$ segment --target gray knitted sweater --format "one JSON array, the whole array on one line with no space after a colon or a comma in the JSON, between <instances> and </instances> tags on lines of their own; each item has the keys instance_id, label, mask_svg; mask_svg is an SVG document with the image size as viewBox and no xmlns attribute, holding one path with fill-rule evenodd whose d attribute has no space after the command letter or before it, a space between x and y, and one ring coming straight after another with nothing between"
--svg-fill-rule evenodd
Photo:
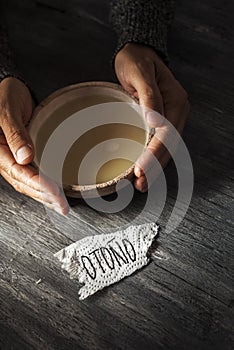
<instances>
[{"instance_id":1,"label":"gray knitted sweater","mask_svg":"<svg viewBox=\"0 0 234 350\"><path fill-rule=\"evenodd\" d=\"M168 28L173 16L174 4L175 0L110 0L111 9L110 10L110 22L116 32L118 39L117 47L115 53L116 54L127 42L133 42L147 45L153 48L159 53L166 63L168 62L166 43ZM0 81L7 76L16 76L23 80L14 63L13 54L9 47L6 29L1 18L0 21Z\"/></svg>"}]
</instances>

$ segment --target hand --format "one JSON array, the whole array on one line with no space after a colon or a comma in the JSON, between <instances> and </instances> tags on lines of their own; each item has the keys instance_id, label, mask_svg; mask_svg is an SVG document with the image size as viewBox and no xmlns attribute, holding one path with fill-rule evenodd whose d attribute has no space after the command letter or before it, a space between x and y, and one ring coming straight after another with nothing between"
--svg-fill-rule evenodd
<instances>
[{"instance_id":1,"label":"hand","mask_svg":"<svg viewBox=\"0 0 234 350\"><path fill-rule=\"evenodd\" d=\"M67 202L65 198L60 196L60 192L58 186L50 180L40 177L37 171L30 164L34 157L34 151L32 142L25 126L30 119L34 105L30 92L24 83L14 77L9 77L2 80L0 84L0 174L18 191L33 198L38 201L43 203L49 207L63 214L67 213Z\"/></svg>"},{"instance_id":2,"label":"hand","mask_svg":"<svg viewBox=\"0 0 234 350\"><path fill-rule=\"evenodd\" d=\"M132 95L138 98L141 106L146 110L146 120L151 127L157 127L156 132L149 144L146 151L136 162L134 171L136 178L134 184L137 189L142 192L146 192L150 184L147 183L146 174L147 170L151 168L152 158L148 154L153 154L158 160L163 169L170 159L170 154L165 146L166 142L171 136L171 129L169 125L171 123L177 130L181 134L185 124L189 111L188 95L153 49L143 45L132 43L127 43L118 53L115 60L115 68L116 74L123 88ZM152 183L159 174L157 171L150 173ZM163 115L170 123L168 123L159 115Z\"/></svg>"}]
</instances>

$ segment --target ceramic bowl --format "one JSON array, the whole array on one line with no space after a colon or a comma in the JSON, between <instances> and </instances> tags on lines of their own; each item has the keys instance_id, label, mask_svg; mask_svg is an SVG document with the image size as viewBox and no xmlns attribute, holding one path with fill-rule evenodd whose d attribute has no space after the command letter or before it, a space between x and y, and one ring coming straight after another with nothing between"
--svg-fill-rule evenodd
<instances>
[{"instance_id":1,"label":"ceramic bowl","mask_svg":"<svg viewBox=\"0 0 234 350\"><path fill-rule=\"evenodd\" d=\"M106 82L87 82L72 85L65 87L54 92L39 104L34 111L32 118L29 125L29 133L32 139L35 150L34 166L40 167L40 158L47 142L51 135L58 126L76 113L80 113L80 120L91 120L96 122L95 119L102 118L101 109L104 105L103 111L110 107L110 116L111 122L105 126L106 132L103 128L101 119L99 129L93 129L86 134L86 145L88 141L89 148L95 147L94 140L99 137L99 142L105 141L111 143L109 148L113 151L113 157L118 157L118 151L115 155L115 148L119 147L116 141L112 142L109 134L120 139L124 139L130 135L131 140L141 143L143 151L150 139L150 131L145 122L136 99L130 95L117 84ZM116 183L121 189L121 180L127 179L131 182L134 178L134 163L140 154L133 155L134 146L123 148L127 155L122 158L128 158L128 152L131 153L131 161L123 162L119 161L122 167L120 173L114 171L115 158L103 171L99 181L93 181L89 179L89 175L92 175L92 165L89 171L87 170L81 182L76 180L77 168L74 172L75 176L71 175L77 159L72 158L64 161L63 165L65 170L62 182L65 194L68 196L78 198L85 196L90 198L100 196L110 195L116 191ZM129 116L132 126L130 125L123 127L124 123L113 122L114 118L125 118L127 123L128 116L126 112L121 112L121 106L125 104L131 109ZM63 145L63 138L58 143L58 147L52 161L60 156L59 147ZM81 142L77 147L75 155L83 152L83 145ZM65 133L74 135L74 128ZM98 153L105 157L105 151ZM113 179L108 173L114 172ZM126 186L126 181L122 181L123 186ZM69 134L63 136L69 138ZM97 113L96 105L99 108ZM100 140L100 134L103 135ZM97 131L96 135L93 130ZM123 102L120 106L119 102ZM112 125L114 129L110 129Z\"/></svg>"}]
</instances>

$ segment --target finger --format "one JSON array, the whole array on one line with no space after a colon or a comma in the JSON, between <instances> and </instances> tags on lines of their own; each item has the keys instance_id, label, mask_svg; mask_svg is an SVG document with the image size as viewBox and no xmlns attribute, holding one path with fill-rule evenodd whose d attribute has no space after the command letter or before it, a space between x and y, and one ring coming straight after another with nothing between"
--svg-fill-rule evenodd
<instances>
[{"instance_id":1,"label":"finger","mask_svg":"<svg viewBox=\"0 0 234 350\"><path fill-rule=\"evenodd\" d=\"M143 175L145 170L149 169L151 165L151 152L157 159L161 159L166 152L172 155L175 153L178 143L180 139L180 134L182 133L189 111L189 104L187 99L184 104L183 109L179 109L173 105L171 106L167 105L165 111L169 119L175 118L176 122L174 127L167 119L164 119L164 124L156 129L155 133L150 142L145 152L140 156L136 162L135 169L134 171L136 176L139 177Z\"/></svg>"},{"instance_id":2,"label":"finger","mask_svg":"<svg viewBox=\"0 0 234 350\"><path fill-rule=\"evenodd\" d=\"M41 203L50 209L54 210L55 211L62 215L67 215L69 211L69 207L67 206L64 208L62 208L53 204L47 203L42 200L32 197L35 200Z\"/></svg>"},{"instance_id":3,"label":"finger","mask_svg":"<svg viewBox=\"0 0 234 350\"><path fill-rule=\"evenodd\" d=\"M1 174L4 178L16 191L28 196L41 203L49 208L54 210L60 214L66 215L67 214L69 209L67 205L63 206L63 204L62 203L58 204L58 203L55 198L54 198L48 194L43 193L39 191L37 191L26 185L16 180L11 178L5 171L1 171Z\"/></svg>"},{"instance_id":4,"label":"finger","mask_svg":"<svg viewBox=\"0 0 234 350\"><path fill-rule=\"evenodd\" d=\"M148 189L158 177L162 171L166 166L171 158L171 155L166 149L156 161L156 159L152 159L153 153L149 156L148 157L149 164L153 164L152 165L151 167L143 168L142 172L141 172L140 176L135 179L134 184L135 188L141 192L146 192ZM184 127L184 120L182 119L178 127L178 133L181 133Z\"/></svg>"},{"instance_id":5,"label":"finger","mask_svg":"<svg viewBox=\"0 0 234 350\"><path fill-rule=\"evenodd\" d=\"M140 156L137 160L135 164L135 169L134 171L136 176L138 177L142 176L153 164L155 160L151 157L154 157L159 160L167 150L169 148L170 150L173 149L172 143L177 135L176 130L171 126L170 128L167 121L165 121L165 126L157 129L156 130L146 149Z\"/></svg>"},{"instance_id":6,"label":"finger","mask_svg":"<svg viewBox=\"0 0 234 350\"><path fill-rule=\"evenodd\" d=\"M150 130L154 129L154 135L152 136L147 148L148 149L156 154L159 159L166 150L166 148L164 145L162 141L158 140L157 135L157 128L162 128L164 125L164 129L166 128L165 123L166 125L166 119L159 113L155 111L151 110L150 109L149 113L147 112L146 116L146 120L148 127L149 125ZM134 171L135 175L138 177L142 176L144 172L143 172L142 168L147 168L147 164L151 163L150 162L148 158L147 152L144 152L138 159L135 164Z\"/></svg>"},{"instance_id":7,"label":"finger","mask_svg":"<svg viewBox=\"0 0 234 350\"><path fill-rule=\"evenodd\" d=\"M16 185L18 191L32 197L43 198L47 202L52 202L57 203L57 206L64 207L68 204L65 196L63 192L61 192L57 184L43 175L39 175L37 170L31 166L21 165L17 164L14 159L9 149L6 145L0 146L0 151L1 167L0 172L6 179L11 184Z\"/></svg>"},{"instance_id":8,"label":"finger","mask_svg":"<svg viewBox=\"0 0 234 350\"><path fill-rule=\"evenodd\" d=\"M161 67L157 71L157 78L156 76L158 86L160 90L161 95L163 99L164 107L164 114L167 119L177 128L179 124L178 112L183 111L186 104L189 105L188 100L188 96L185 90L167 67L160 62ZM188 116L188 112L186 116Z\"/></svg>"},{"instance_id":9,"label":"finger","mask_svg":"<svg viewBox=\"0 0 234 350\"><path fill-rule=\"evenodd\" d=\"M27 166L18 164L13 157L8 146L9 145L0 145L0 149L1 169L5 171L11 178L16 179L21 182L28 185L34 189L38 191L46 192L51 193L56 195L59 193L59 189L57 185L51 180L39 175L37 170L33 167L29 165Z\"/></svg>"},{"instance_id":10,"label":"finger","mask_svg":"<svg viewBox=\"0 0 234 350\"><path fill-rule=\"evenodd\" d=\"M5 171L1 171L1 174L10 185L18 192L28 196L39 202L43 204L49 208L54 210L61 214L65 215L69 212L69 208L68 204L63 202L61 198L62 197L58 197L38 191L37 191L26 185L20 182L15 179L12 179Z\"/></svg>"},{"instance_id":11,"label":"finger","mask_svg":"<svg viewBox=\"0 0 234 350\"><path fill-rule=\"evenodd\" d=\"M151 111L156 111L163 115L163 100L160 91L156 82L155 73L155 67L153 63L139 69L138 67L134 69L131 73L130 77L118 77L124 89L138 98L141 106L145 108L145 116L149 115L148 119L152 118L150 116Z\"/></svg>"},{"instance_id":12,"label":"finger","mask_svg":"<svg viewBox=\"0 0 234 350\"><path fill-rule=\"evenodd\" d=\"M163 108L163 102L161 94L157 85L155 79L154 71L151 71L152 75L147 77L143 76L140 74L136 75L135 79L133 83L135 88L137 91L139 98L140 105L143 107L143 113L145 117L146 122L150 128L155 127L162 124L163 116L162 118ZM136 164L134 171L135 175L138 177L142 175L142 172L140 164ZM152 144L152 139L151 142Z\"/></svg>"},{"instance_id":13,"label":"finger","mask_svg":"<svg viewBox=\"0 0 234 350\"><path fill-rule=\"evenodd\" d=\"M65 215L67 215L69 211L69 206L67 202L66 203L62 203L58 204L57 202L45 201L44 195L43 193L42 198L41 198L37 196L35 197L30 197L37 201L41 203L50 209L54 210L60 214Z\"/></svg>"},{"instance_id":14,"label":"finger","mask_svg":"<svg viewBox=\"0 0 234 350\"><path fill-rule=\"evenodd\" d=\"M4 170L1 170L1 174L10 185L18 192L28 196L49 207L57 211L62 214L67 214L68 210L68 205L66 201L65 203L61 196L56 196L49 193L44 193L36 190L21 182L16 179L11 178Z\"/></svg>"},{"instance_id":15,"label":"finger","mask_svg":"<svg viewBox=\"0 0 234 350\"><path fill-rule=\"evenodd\" d=\"M148 161L150 166L149 167L147 163L147 167L146 169L143 165L141 175L135 179L134 184L136 188L137 189L142 192L145 192L152 184L160 174L161 173L163 168L169 160L170 156L169 152L167 152L163 153L161 157L158 160L155 156L151 151L147 150L146 155L147 153L147 161Z\"/></svg>"},{"instance_id":16,"label":"finger","mask_svg":"<svg viewBox=\"0 0 234 350\"><path fill-rule=\"evenodd\" d=\"M4 115L1 115L0 122L0 126L2 129L6 138L7 143L17 163L22 165L29 164L33 160L34 154L34 150L32 141L23 123L22 117L17 110L15 111L13 116L13 112L9 113L5 113Z\"/></svg>"},{"instance_id":17,"label":"finger","mask_svg":"<svg viewBox=\"0 0 234 350\"><path fill-rule=\"evenodd\" d=\"M156 180L163 170L163 169L167 164L169 161L171 157L169 153L170 152L166 152L159 161L159 165L157 167L153 167L149 169L145 176L145 173L139 177L135 179L134 184L135 188L141 192L145 192L151 187L155 180Z\"/></svg>"},{"instance_id":18,"label":"finger","mask_svg":"<svg viewBox=\"0 0 234 350\"><path fill-rule=\"evenodd\" d=\"M154 75L153 74L151 78L148 82L141 74L136 77L136 78L134 82L134 86L137 91L139 98L140 105L145 107L150 110L148 110L149 117L150 115L151 110L159 112L161 114L163 114L163 102L162 97L157 84L156 83Z\"/></svg>"}]
</instances>

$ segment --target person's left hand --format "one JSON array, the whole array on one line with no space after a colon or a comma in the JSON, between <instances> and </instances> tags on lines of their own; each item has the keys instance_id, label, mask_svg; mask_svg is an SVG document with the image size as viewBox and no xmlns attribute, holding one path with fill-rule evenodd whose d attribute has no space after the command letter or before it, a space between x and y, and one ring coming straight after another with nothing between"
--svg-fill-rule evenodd
<instances>
[{"instance_id":1,"label":"person's left hand","mask_svg":"<svg viewBox=\"0 0 234 350\"><path fill-rule=\"evenodd\" d=\"M162 167L165 167L170 158L170 154L162 141L171 137L169 123L162 122L164 119L154 112L158 112L166 118L177 130L181 134L185 124L189 111L189 106L187 93L175 78L171 72L159 57L154 50L147 46L133 43L128 43L117 54L115 60L115 72L123 88L132 95L138 98L141 106L146 107L146 120L151 127L157 127L157 131L151 140L147 148L158 160ZM134 171L136 178L134 184L137 189L142 192L146 192L149 186L144 170L150 169L152 158L148 157L146 151L141 158L136 162ZM150 176L152 177L151 182L158 176L158 172L153 172Z\"/></svg>"}]
</instances>

